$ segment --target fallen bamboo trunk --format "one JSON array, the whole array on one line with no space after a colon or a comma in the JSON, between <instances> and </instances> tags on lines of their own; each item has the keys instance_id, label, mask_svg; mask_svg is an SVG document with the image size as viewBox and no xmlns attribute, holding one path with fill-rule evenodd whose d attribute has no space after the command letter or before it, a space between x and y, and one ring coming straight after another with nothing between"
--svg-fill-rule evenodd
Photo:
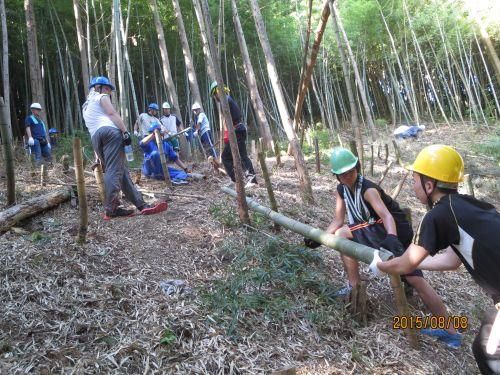
<instances>
[{"instance_id":1,"label":"fallen bamboo trunk","mask_svg":"<svg viewBox=\"0 0 500 375\"><path fill-rule=\"evenodd\" d=\"M346 255L368 264L372 262L375 249L334 235L287 217L268 208L260 205L253 200L247 197L246 200L249 208L262 214L273 221L290 230L321 243L326 246L334 249ZM393 257L393 254L389 251L380 249L379 254L382 260L385 261ZM226 187L222 187L222 191L236 198L236 192Z\"/></svg>"},{"instance_id":2,"label":"fallen bamboo trunk","mask_svg":"<svg viewBox=\"0 0 500 375\"><path fill-rule=\"evenodd\" d=\"M72 188L62 188L44 195L33 198L25 202L16 205L0 212L0 233L4 232L19 222L25 219L38 214L50 208L52 208L70 199Z\"/></svg>"}]
</instances>

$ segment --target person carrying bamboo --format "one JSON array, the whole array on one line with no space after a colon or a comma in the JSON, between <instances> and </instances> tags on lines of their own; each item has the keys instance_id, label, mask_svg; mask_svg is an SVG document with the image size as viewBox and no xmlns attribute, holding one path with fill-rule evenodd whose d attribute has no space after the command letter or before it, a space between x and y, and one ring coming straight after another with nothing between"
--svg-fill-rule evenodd
<instances>
[{"instance_id":1,"label":"person carrying bamboo","mask_svg":"<svg viewBox=\"0 0 500 375\"><path fill-rule=\"evenodd\" d=\"M162 167L160 154L158 148L155 137L155 130L161 130L161 125L156 123L151 125L148 131L149 134L141 140L139 144L144 153L144 159L142 167L142 173L147 177L162 180L164 179L164 172ZM184 172L168 167L168 172L173 182L176 182L182 180L186 180L187 176L191 171L180 159L168 141L162 139L163 151L168 161L175 162Z\"/></svg>"},{"instance_id":2,"label":"person carrying bamboo","mask_svg":"<svg viewBox=\"0 0 500 375\"><path fill-rule=\"evenodd\" d=\"M178 137L172 137L177 134L182 123L175 115L171 113L171 108L169 102L164 102L162 105L162 115L160 118L161 130L162 134L166 137L170 137L168 140L169 144L171 145L175 152L180 152L180 147Z\"/></svg>"},{"instance_id":3,"label":"person carrying bamboo","mask_svg":"<svg viewBox=\"0 0 500 375\"><path fill-rule=\"evenodd\" d=\"M337 148L332 151L330 161L331 171L337 178L339 182L335 196L336 200L335 218L326 230L328 232L364 245L377 249L381 247L390 251L396 256L401 256L406 248L411 242L413 235L412 227L397 202L385 193L383 189L360 174L360 164L358 158L349 150L342 148ZM421 270L414 270L403 275L403 281L414 288L424 303L434 316L447 316L446 308L441 299L430 285L424 278ZM336 294L340 296L346 296L360 282L359 265L357 260L347 256L341 255L348 280L348 285ZM454 347L460 346L462 336L451 326L448 332L450 339L447 344ZM321 244L309 239L305 239L306 246L313 247ZM348 225L344 225L344 217L347 216Z\"/></svg>"},{"instance_id":4,"label":"person carrying bamboo","mask_svg":"<svg viewBox=\"0 0 500 375\"><path fill-rule=\"evenodd\" d=\"M134 135L138 137L142 138L148 135L148 131L151 125L160 121L157 116L159 109L158 105L155 103L150 103L147 109L147 113L141 113L137 119L134 125Z\"/></svg>"},{"instance_id":5,"label":"person carrying bamboo","mask_svg":"<svg viewBox=\"0 0 500 375\"><path fill-rule=\"evenodd\" d=\"M223 93L218 89L218 85L216 81L213 81L210 87L210 94L218 103L220 100L219 95L224 94L227 98L237 141L238 148L243 170L245 171L246 183L246 187L250 187L258 184L252 162L249 157L246 149L247 129L246 125L242 121L242 117L240 108L234 100L229 94L227 88L225 88ZM235 182L234 166L231 151L228 132L226 124L224 124L224 148L221 157L226 172L233 182Z\"/></svg>"},{"instance_id":6,"label":"person carrying bamboo","mask_svg":"<svg viewBox=\"0 0 500 375\"><path fill-rule=\"evenodd\" d=\"M194 137L199 136L203 147L207 155L211 155L215 159L217 158L217 154L212 140L210 125L208 118L204 112L203 112L199 103L195 102L192 106L192 110L194 115L194 129L195 127Z\"/></svg>"},{"instance_id":7,"label":"person carrying bamboo","mask_svg":"<svg viewBox=\"0 0 500 375\"><path fill-rule=\"evenodd\" d=\"M410 169L413 173L413 189L418 200L430 209L422 219L412 243L401 257L382 262L376 251L370 268L376 275L379 271L395 274L406 274L417 269L436 271L456 270L462 263L472 277L492 298L496 308L488 312L474 341L472 347L475 359L482 374L500 374L500 275L500 215L493 205L478 200L471 196L459 194L457 190L459 182L463 180L464 166L463 159L454 148L444 145L431 145L420 151ZM437 329L420 330L445 342L447 335L443 330ZM497 314L497 325L493 323Z\"/></svg>"},{"instance_id":8,"label":"person carrying bamboo","mask_svg":"<svg viewBox=\"0 0 500 375\"><path fill-rule=\"evenodd\" d=\"M131 137L122 119L113 107L110 98L110 93L116 89L107 77L101 76L93 79L89 87L89 94L82 108L84 120L90 134L93 148L102 166L104 173L105 195L104 209L105 209L104 219L109 220L113 218L131 216L135 214L135 210L122 207L120 200L120 191L122 191L127 199L137 207L141 214L147 215L161 212L167 210L167 202L161 202L151 205L145 203L142 196L132 182L126 164L124 146L131 144Z\"/></svg>"},{"instance_id":9,"label":"person carrying bamboo","mask_svg":"<svg viewBox=\"0 0 500 375\"><path fill-rule=\"evenodd\" d=\"M27 116L25 120L25 129L28 140L28 145L31 151L35 156L35 163L38 167L42 162L42 156L45 161L52 162L51 149L51 145L49 136L47 133L46 126L40 116L42 109L40 103L32 103L30 107L31 115Z\"/></svg>"}]
</instances>

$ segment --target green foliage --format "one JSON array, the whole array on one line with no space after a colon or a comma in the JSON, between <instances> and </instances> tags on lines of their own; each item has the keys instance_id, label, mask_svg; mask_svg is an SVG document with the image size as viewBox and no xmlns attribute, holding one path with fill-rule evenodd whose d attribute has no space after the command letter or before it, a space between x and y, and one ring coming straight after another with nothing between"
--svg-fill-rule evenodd
<instances>
[{"instance_id":1,"label":"green foliage","mask_svg":"<svg viewBox=\"0 0 500 375\"><path fill-rule=\"evenodd\" d=\"M329 281L325 267L319 254L313 250L293 247L276 241L260 241L254 238L254 242L244 247L228 242L224 246L224 251L235 255L224 279L215 282L213 288L210 292L203 292L202 296L205 304L223 324L230 334L236 333L242 320L254 319L276 322L290 319L294 316L308 317L313 323L320 324L328 319L330 308L338 308L334 302L334 293L335 289Z\"/></svg>"},{"instance_id":2,"label":"green foliage","mask_svg":"<svg viewBox=\"0 0 500 375\"><path fill-rule=\"evenodd\" d=\"M160 340L160 344L163 345L168 346L176 342L176 336L174 332L168 328L165 328L163 332Z\"/></svg>"},{"instance_id":3,"label":"green foliage","mask_svg":"<svg viewBox=\"0 0 500 375\"><path fill-rule=\"evenodd\" d=\"M477 144L477 143L473 144L473 149L479 154L493 157L498 161L500 161L500 136L497 136L487 141L486 142Z\"/></svg>"},{"instance_id":4,"label":"green foliage","mask_svg":"<svg viewBox=\"0 0 500 375\"><path fill-rule=\"evenodd\" d=\"M381 118L377 118L375 121L375 125L379 127L386 127L387 125L387 120Z\"/></svg>"},{"instance_id":5,"label":"green foliage","mask_svg":"<svg viewBox=\"0 0 500 375\"><path fill-rule=\"evenodd\" d=\"M217 220L227 227L235 227L239 226L239 218L234 208L231 204L227 202L221 203L216 203L212 204L209 208L209 212L215 220Z\"/></svg>"},{"instance_id":6,"label":"green foliage","mask_svg":"<svg viewBox=\"0 0 500 375\"><path fill-rule=\"evenodd\" d=\"M73 136L61 135L57 141L57 145L53 147L52 152L53 157L58 161L64 155L68 155L70 158L70 160L73 160L73 140L76 136L81 139L81 144L84 149L84 159L90 158L90 161L94 159L90 137L90 134L85 130L77 130Z\"/></svg>"}]
</instances>

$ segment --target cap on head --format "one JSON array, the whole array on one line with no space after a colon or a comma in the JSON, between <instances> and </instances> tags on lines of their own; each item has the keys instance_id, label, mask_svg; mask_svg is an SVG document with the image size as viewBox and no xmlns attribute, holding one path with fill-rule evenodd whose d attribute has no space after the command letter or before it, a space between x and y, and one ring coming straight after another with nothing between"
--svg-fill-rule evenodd
<instances>
[{"instance_id":1,"label":"cap on head","mask_svg":"<svg viewBox=\"0 0 500 375\"><path fill-rule=\"evenodd\" d=\"M210 91L209 89L210 95L214 95L218 86L217 82L215 81L213 81L210 86Z\"/></svg>"},{"instance_id":2,"label":"cap on head","mask_svg":"<svg viewBox=\"0 0 500 375\"><path fill-rule=\"evenodd\" d=\"M330 162L331 172L338 175L348 171L356 166L358 162L358 159L350 150L343 148L338 147L333 150L330 158Z\"/></svg>"},{"instance_id":3,"label":"cap on head","mask_svg":"<svg viewBox=\"0 0 500 375\"><path fill-rule=\"evenodd\" d=\"M41 104L39 103L35 103L37 102L33 103L32 103L30 107L30 109L35 109L42 110Z\"/></svg>"},{"instance_id":4,"label":"cap on head","mask_svg":"<svg viewBox=\"0 0 500 375\"><path fill-rule=\"evenodd\" d=\"M106 86L110 87L112 91L115 91L115 87L110 81L107 77L102 76L98 76L100 77L92 78L89 88L90 89L98 85L102 86Z\"/></svg>"},{"instance_id":5,"label":"cap on head","mask_svg":"<svg viewBox=\"0 0 500 375\"><path fill-rule=\"evenodd\" d=\"M156 129L160 130L161 128L160 124L157 122L155 122L151 124L148 130L150 132L148 133L153 133Z\"/></svg>"},{"instance_id":6,"label":"cap on head","mask_svg":"<svg viewBox=\"0 0 500 375\"><path fill-rule=\"evenodd\" d=\"M201 107L199 103L198 102L194 102L196 103L193 103L192 107L192 111L193 110L201 109Z\"/></svg>"},{"instance_id":7,"label":"cap on head","mask_svg":"<svg viewBox=\"0 0 500 375\"><path fill-rule=\"evenodd\" d=\"M463 180L464 170L464 163L462 158L458 152L453 147L444 145L437 144L428 146L420 151L412 165L409 169L422 175L429 177L438 181L437 187L450 188L456 188L456 185Z\"/></svg>"},{"instance_id":8,"label":"cap on head","mask_svg":"<svg viewBox=\"0 0 500 375\"><path fill-rule=\"evenodd\" d=\"M155 103L151 103L148 105L148 109L150 110L154 110L158 111L159 109L158 105Z\"/></svg>"},{"instance_id":9,"label":"cap on head","mask_svg":"<svg viewBox=\"0 0 500 375\"><path fill-rule=\"evenodd\" d=\"M165 109L171 109L171 107L169 103L167 102L165 102L162 104L162 108Z\"/></svg>"}]
</instances>

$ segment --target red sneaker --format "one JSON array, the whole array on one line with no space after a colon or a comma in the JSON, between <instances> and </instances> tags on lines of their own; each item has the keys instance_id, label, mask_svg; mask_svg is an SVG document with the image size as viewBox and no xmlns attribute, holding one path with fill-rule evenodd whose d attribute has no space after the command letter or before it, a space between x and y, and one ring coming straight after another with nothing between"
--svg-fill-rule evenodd
<instances>
[{"instance_id":1,"label":"red sneaker","mask_svg":"<svg viewBox=\"0 0 500 375\"><path fill-rule=\"evenodd\" d=\"M135 215L135 210L131 209L127 209L120 207L119 207L113 212L105 212L104 216L104 220L108 221L114 218L123 217L130 217Z\"/></svg>"},{"instance_id":2,"label":"red sneaker","mask_svg":"<svg viewBox=\"0 0 500 375\"><path fill-rule=\"evenodd\" d=\"M159 202L153 205L148 205L150 204L145 205L139 212L143 215L150 215L160 213L168 209L168 203L164 201L163 202Z\"/></svg>"}]
</instances>

